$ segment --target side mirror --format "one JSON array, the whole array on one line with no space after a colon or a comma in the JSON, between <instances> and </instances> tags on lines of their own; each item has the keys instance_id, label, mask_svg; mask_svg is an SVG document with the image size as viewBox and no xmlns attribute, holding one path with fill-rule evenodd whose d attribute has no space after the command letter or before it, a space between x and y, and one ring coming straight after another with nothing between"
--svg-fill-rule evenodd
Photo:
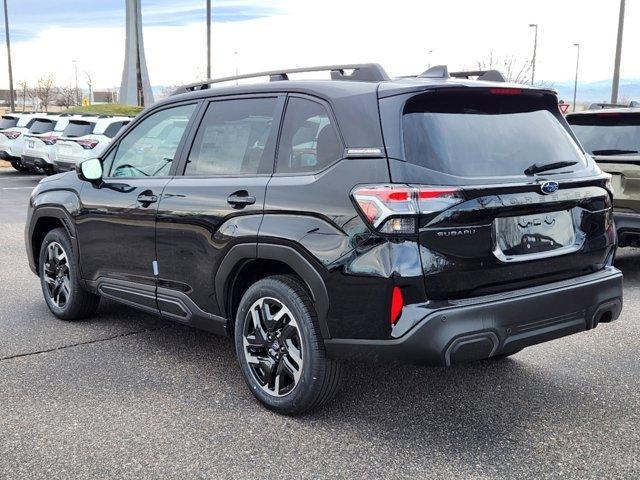
<instances>
[{"instance_id":1,"label":"side mirror","mask_svg":"<svg viewBox=\"0 0 640 480\"><path fill-rule=\"evenodd\" d=\"M88 159L83 161L78 165L77 170L78 177L82 180L94 183L101 180L103 175L102 163L97 157L92 159Z\"/></svg>"}]
</instances>

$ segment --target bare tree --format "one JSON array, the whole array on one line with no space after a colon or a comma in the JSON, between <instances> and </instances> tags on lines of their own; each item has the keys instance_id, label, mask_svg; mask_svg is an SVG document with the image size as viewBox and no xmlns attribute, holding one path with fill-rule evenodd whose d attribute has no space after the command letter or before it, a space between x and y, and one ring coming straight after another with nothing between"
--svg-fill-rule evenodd
<instances>
[{"instance_id":1,"label":"bare tree","mask_svg":"<svg viewBox=\"0 0 640 480\"><path fill-rule=\"evenodd\" d=\"M39 79L35 88L35 96L40 100L40 106L45 110L43 111L48 111L48 106L52 103L55 92L52 74Z\"/></svg>"},{"instance_id":2,"label":"bare tree","mask_svg":"<svg viewBox=\"0 0 640 480\"><path fill-rule=\"evenodd\" d=\"M19 87L22 98L22 112L25 112L26 108L26 101L29 88L28 83L26 80L22 80L18 82L18 87Z\"/></svg>"},{"instance_id":3,"label":"bare tree","mask_svg":"<svg viewBox=\"0 0 640 480\"><path fill-rule=\"evenodd\" d=\"M524 60L520 60L513 55L499 56L495 55L491 50L488 55L483 59L475 61L479 70L497 70L501 72L507 81L511 82L524 84L528 82L531 76L531 72L532 66L530 61Z\"/></svg>"},{"instance_id":4,"label":"bare tree","mask_svg":"<svg viewBox=\"0 0 640 480\"><path fill-rule=\"evenodd\" d=\"M39 100L37 92L37 90L34 86L34 88L28 88L26 94L31 103L33 111L37 111L39 107Z\"/></svg>"},{"instance_id":5,"label":"bare tree","mask_svg":"<svg viewBox=\"0 0 640 480\"><path fill-rule=\"evenodd\" d=\"M77 99L76 91L75 87L69 86L64 87L59 87L57 90L57 97L56 101L57 105L63 107L68 108L72 106L76 105Z\"/></svg>"}]
</instances>

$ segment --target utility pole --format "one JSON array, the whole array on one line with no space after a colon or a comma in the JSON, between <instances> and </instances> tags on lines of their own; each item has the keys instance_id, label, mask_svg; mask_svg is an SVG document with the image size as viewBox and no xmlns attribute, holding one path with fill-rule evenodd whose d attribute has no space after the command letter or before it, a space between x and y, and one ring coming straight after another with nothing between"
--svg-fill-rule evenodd
<instances>
[{"instance_id":1,"label":"utility pole","mask_svg":"<svg viewBox=\"0 0 640 480\"><path fill-rule=\"evenodd\" d=\"M7 4L8 0L4 0L4 9L6 42L8 58L8 67L9 85L10 105L11 111L15 111L14 93L13 78L11 58L10 41L9 25L8 16L8 6Z\"/></svg>"},{"instance_id":2,"label":"utility pole","mask_svg":"<svg viewBox=\"0 0 640 480\"><path fill-rule=\"evenodd\" d=\"M611 101L612 104L617 103L618 99L619 81L620 71L621 55L623 36L623 32L625 9L625 0L621 0L620 2L619 21L618 26L617 41L615 58L613 79Z\"/></svg>"},{"instance_id":3,"label":"utility pole","mask_svg":"<svg viewBox=\"0 0 640 480\"><path fill-rule=\"evenodd\" d=\"M533 27L535 29L534 44L532 60L532 68L531 83L533 86L535 79L536 57L537 50L538 28L538 24L530 24L529 27Z\"/></svg>"},{"instance_id":4,"label":"utility pole","mask_svg":"<svg viewBox=\"0 0 640 480\"><path fill-rule=\"evenodd\" d=\"M206 18L207 22L207 69L206 78L211 80L211 19L211 0L207 0Z\"/></svg>"},{"instance_id":5,"label":"utility pole","mask_svg":"<svg viewBox=\"0 0 640 480\"><path fill-rule=\"evenodd\" d=\"M580 50L580 44L575 42L574 46L577 47L576 61L575 80L574 85L573 106L573 112L577 111L576 110L577 87L578 79L579 64Z\"/></svg>"}]
</instances>

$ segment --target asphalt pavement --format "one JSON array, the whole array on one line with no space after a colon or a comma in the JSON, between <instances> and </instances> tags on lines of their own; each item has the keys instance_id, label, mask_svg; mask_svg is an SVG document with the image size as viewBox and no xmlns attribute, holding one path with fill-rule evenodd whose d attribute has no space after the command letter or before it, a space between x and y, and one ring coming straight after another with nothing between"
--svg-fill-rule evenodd
<instances>
[{"instance_id":1,"label":"asphalt pavement","mask_svg":"<svg viewBox=\"0 0 640 480\"><path fill-rule=\"evenodd\" d=\"M640 250L622 249L616 263L625 273L625 306L620 320L588 332L527 349L504 362L480 362L446 369L391 365L350 364L342 393L325 409L297 418L282 417L265 410L252 398L243 381L229 340L158 319L105 300L94 319L75 323L56 320L46 308L38 280L27 267L23 236L27 197L39 178L0 167L0 479L199 478L413 478L506 479L521 478L640 479Z\"/></svg>"}]
</instances>

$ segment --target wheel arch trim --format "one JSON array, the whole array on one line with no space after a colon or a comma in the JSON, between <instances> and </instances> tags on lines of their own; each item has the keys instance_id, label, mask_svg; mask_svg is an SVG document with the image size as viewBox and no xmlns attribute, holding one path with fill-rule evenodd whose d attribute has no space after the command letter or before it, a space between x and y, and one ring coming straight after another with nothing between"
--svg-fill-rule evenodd
<instances>
[{"instance_id":1,"label":"wheel arch trim","mask_svg":"<svg viewBox=\"0 0 640 480\"><path fill-rule=\"evenodd\" d=\"M247 243L233 246L225 256L218 269L215 276L215 289L217 300L229 322L233 323L234 319L229 317L228 306L229 295L235 278L234 271L241 267L248 260L272 260L279 261L289 266L306 284L311 294L315 307L320 328L323 338L331 338L327 322L329 307L329 298L323 278L316 267L298 251L291 247L277 244L259 243Z\"/></svg>"},{"instance_id":2,"label":"wheel arch trim","mask_svg":"<svg viewBox=\"0 0 640 480\"><path fill-rule=\"evenodd\" d=\"M34 239L35 229L41 219L47 218L59 220L71 239L72 246L75 252L76 262L79 267L79 256L75 225L69 213L63 207L47 206L34 208L26 232L27 253L30 267L33 272L38 274L38 258L39 252L35 252L34 247Z\"/></svg>"}]
</instances>

